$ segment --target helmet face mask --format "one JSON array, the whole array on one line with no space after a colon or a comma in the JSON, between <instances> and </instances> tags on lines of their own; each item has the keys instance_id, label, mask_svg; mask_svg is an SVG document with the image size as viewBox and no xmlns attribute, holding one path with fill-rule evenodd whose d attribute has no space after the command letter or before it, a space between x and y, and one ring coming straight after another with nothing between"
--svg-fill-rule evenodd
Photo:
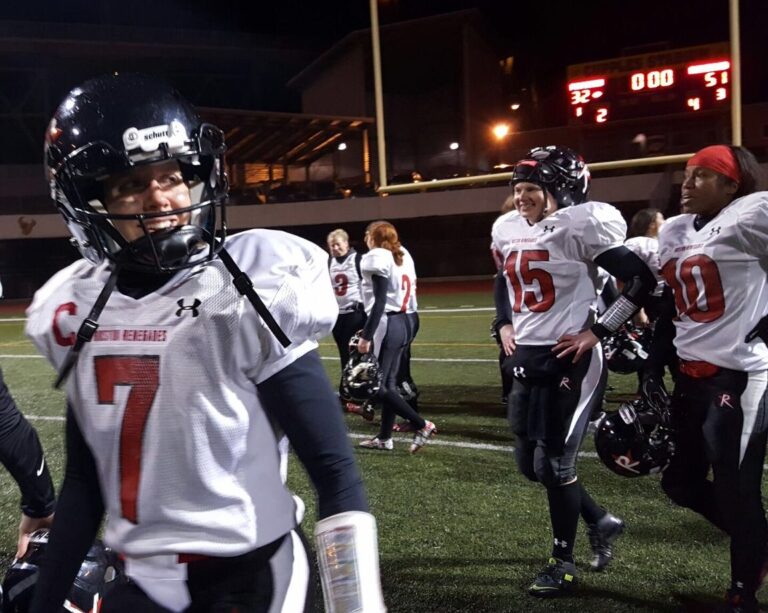
<instances>
[{"instance_id":1,"label":"helmet face mask","mask_svg":"<svg viewBox=\"0 0 768 613\"><path fill-rule=\"evenodd\" d=\"M648 351L652 338L652 330L648 328L639 328L628 323L623 326L614 334L601 342L608 369L612 372L623 374L628 374L640 371L648 357Z\"/></svg>"},{"instance_id":2,"label":"helmet face mask","mask_svg":"<svg viewBox=\"0 0 768 613\"><path fill-rule=\"evenodd\" d=\"M147 272L167 272L196 265L215 256L224 238L227 189L223 158L225 148L223 133L216 127L201 122L192 106L167 84L139 75L112 75L91 80L73 90L58 108L46 132L45 159L51 194L83 256L97 264L107 259L124 267ZM137 206L129 213L112 211L105 187L118 176L150 176L154 169L172 161L183 182L179 189L188 193L183 206L170 210L145 210ZM124 236L118 226L140 228L140 236Z\"/></svg>"},{"instance_id":3,"label":"helmet face mask","mask_svg":"<svg viewBox=\"0 0 768 613\"><path fill-rule=\"evenodd\" d=\"M100 609L102 597L112 589L126 580L122 565L116 553L97 540L89 550L70 589L61 611L79 611L95 613ZM27 551L23 556L12 564L7 571L2 586L2 609L4 613L22 613L29 609L41 563L44 559L47 547L49 531L45 528L34 532L31 536Z\"/></svg>"},{"instance_id":4,"label":"helmet face mask","mask_svg":"<svg viewBox=\"0 0 768 613\"><path fill-rule=\"evenodd\" d=\"M362 354L356 349L360 338L359 334L354 334L349 343L350 357L342 373L341 382L341 394L344 399L362 403L373 399L381 388L382 380L382 373L377 359L373 353Z\"/></svg>"},{"instance_id":5,"label":"helmet face mask","mask_svg":"<svg viewBox=\"0 0 768 613\"><path fill-rule=\"evenodd\" d=\"M618 411L605 415L600 422L595 432L595 446L599 457L607 467L618 475L630 478L662 472L667 468L675 451L673 433L669 425L669 416L667 412L660 413L649 408L642 399L638 399L621 405Z\"/></svg>"},{"instance_id":6,"label":"helmet face mask","mask_svg":"<svg viewBox=\"0 0 768 613\"><path fill-rule=\"evenodd\" d=\"M591 179L588 167L582 157L567 147L550 145L545 147L538 147L530 150L523 159L515 165L511 185L522 182L530 182L538 185L551 194L557 202L559 208L580 204L587 201Z\"/></svg>"}]
</instances>

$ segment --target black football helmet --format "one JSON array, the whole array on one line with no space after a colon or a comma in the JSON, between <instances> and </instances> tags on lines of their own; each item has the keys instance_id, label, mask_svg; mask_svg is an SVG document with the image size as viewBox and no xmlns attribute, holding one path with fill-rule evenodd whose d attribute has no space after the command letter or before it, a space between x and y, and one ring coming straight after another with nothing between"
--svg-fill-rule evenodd
<instances>
[{"instance_id":1,"label":"black football helmet","mask_svg":"<svg viewBox=\"0 0 768 613\"><path fill-rule=\"evenodd\" d=\"M627 374L640 371L648 357L648 352L652 339L652 331L650 327L637 327L630 324L624 324L611 336L603 340L602 345L608 369L613 372L621 374Z\"/></svg>"},{"instance_id":2,"label":"black football helmet","mask_svg":"<svg viewBox=\"0 0 768 613\"><path fill-rule=\"evenodd\" d=\"M59 610L63 613L70 611L80 611L84 613L99 613L103 596L116 586L126 581L121 562L116 553L97 540L90 548L80 568L67 598ZM25 613L30 605L41 561L44 558L49 532L46 528L34 532L31 536L26 553L8 568L2 586L3 598L2 613Z\"/></svg>"},{"instance_id":3,"label":"black football helmet","mask_svg":"<svg viewBox=\"0 0 768 613\"><path fill-rule=\"evenodd\" d=\"M514 187L515 183L526 182L537 184L543 189L552 194L560 208L583 203L587 200L591 181L590 172L583 158L578 154L567 147L551 145L544 147L537 147L529 151L515 166L510 184Z\"/></svg>"},{"instance_id":4,"label":"black football helmet","mask_svg":"<svg viewBox=\"0 0 768 613\"><path fill-rule=\"evenodd\" d=\"M225 147L223 131L201 121L193 107L168 84L147 76L132 74L117 74L92 79L73 89L57 109L46 130L44 158L51 194L73 237L73 241L84 257L98 264L106 258L130 269L147 272L168 272L192 266L214 257L224 238L225 230L224 206L228 194L223 159ZM105 206L105 180L138 167L175 159L190 193L192 205L174 210L125 214L110 213ZM128 242L115 227L114 221L135 221L144 236ZM175 222L172 227L152 232L147 228L150 222L157 228L162 218ZM184 225L176 225L175 219L185 216Z\"/></svg>"},{"instance_id":5,"label":"black football helmet","mask_svg":"<svg viewBox=\"0 0 768 613\"><path fill-rule=\"evenodd\" d=\"M382 382L382 373L376 356L371 352L362 354L356 349L360 338L359 334L354 334L349 343L350 357L342 373L341 382L341 394L343 398L359 403L363 403L374 398L380 389Z\"/></svg>"},{"instance_id":6,"label":"black football helmet","mask_svg":"<svg viewBox=\"0 0 768 613\"><path fill-rule=\"evenodd\" d=\"M626 477L635 477L663 472L668 466L675 451L673 433L669 425L669 413L651 410L641 398L621 405L618 411L606 414L599 423L595 432L595 447L602 462L611 470L617 474Z\"/></svg>"}]
</instances>

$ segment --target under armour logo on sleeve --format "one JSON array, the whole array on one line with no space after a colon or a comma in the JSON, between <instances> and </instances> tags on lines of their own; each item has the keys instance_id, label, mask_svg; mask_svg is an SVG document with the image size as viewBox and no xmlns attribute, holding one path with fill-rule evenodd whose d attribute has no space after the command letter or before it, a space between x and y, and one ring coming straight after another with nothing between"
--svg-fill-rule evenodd
<instances>
[{"instance_id":1,"label":"under armour logo on sleeve","mask_svg":"<svg viewBox=\"0 0 768 613\"><path fill-rule=\"evenodd\" d=\"M556 227L555 225L549 226L545 225L543 229L543 231L544 233L551 232L553 233Z\"/></svg>"},{"instance_id":2,"label":"under armour logo on sleeve","mask_svg":"<svg viewBox=\"0 0 768 613\"><path fill-rule=\"evenodd\" d=\"M709 234L710 237L715 235L719 235L721 230L721 226L711 227Z\"/></svg>"},{"instance_id":3,"label":"under armour logo on sleeve","mask_svg":"<svg viewBox=\"0 0 768 613\"><path fill-rule=\"evenodd\" d=\"M180 317L184 311L191 311L193 317L197 317L199 314L198 308L201 304L201 301L198 299L196 297L191 305L184 305L184 299L180 299L176 302L179 308L175 313L177 317Z\"/></svg>"}]
</instances>

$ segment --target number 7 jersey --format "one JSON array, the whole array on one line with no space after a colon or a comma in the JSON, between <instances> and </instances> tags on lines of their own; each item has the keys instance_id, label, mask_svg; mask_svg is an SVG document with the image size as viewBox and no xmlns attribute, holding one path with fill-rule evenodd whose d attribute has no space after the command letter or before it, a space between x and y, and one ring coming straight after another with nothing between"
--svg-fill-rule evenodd
<instances>
[{"instance_id":1,"label":"number 7 jersey","mask_svg":"<svg viewBox=\"0 0 768 613\"><path fill-rule=\"evenodd\" d=\"M318 346L316 340L330 332L338 311L327 271L327 254L315 245L286 233L255 229L227 239L228 251L248 277L292 343L287 349L281 346L246 299L238 294L221 260L177 273L164 286L136 300L115 290L107 302L92 340L84 346L77 364L67 382L66 393L78 425L94 457L108 518L104 541L128 557L180 553L235 556L274 541L294 527L294 503L281 478L278 435L260 401L256 386ZM27 335L58 371L74 340L75 333L103 286L109 271L80 260L55 275L37 294L28 312Z\"/></svg>"},{"instance_id":2,"label":"number 7 jersey","mask_svg":"<svg viewBox=\"0 0 768 613\"><path fill-rule=\"evenodd\" d=\"M701 360L726 368L748 372L768 369L768 349L759 337L751 343L744 343L745 336L768 311L768 288L766 282L768 267L768 192L757 192L734 201L698 231L694 226L695 215L683 214L669 219L662 227L659 238L661 273L673 291L677 310L675 344L679 357L686 360Z\"/></svg>"},{"instance_id":3,"label":"number 7 jersey","mask_svg":"<svg viewBox=\"0 0 768 613\"><path fill-rule=\"evenodd\" d=\"M536 224L530 224L514 210L496 219L492 231L492 247L501 260L509 294L516 343L527 345L554 345L563 334L576 334L593 324L596 300L605 281L593 259L611 248L622 245L626 234L626 224L619 211L608 203L590 202L559 209Z\"/></svg>"}]
</instances>

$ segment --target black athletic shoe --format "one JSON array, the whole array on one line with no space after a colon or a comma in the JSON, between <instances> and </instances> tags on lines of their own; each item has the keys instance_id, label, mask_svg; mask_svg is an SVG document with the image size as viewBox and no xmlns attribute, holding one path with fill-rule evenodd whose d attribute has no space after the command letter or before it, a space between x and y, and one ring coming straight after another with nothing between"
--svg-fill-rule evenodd
<instances>
[{"instance_id":1,"label":"black athletic shoe","mask_svg":"<svg viewBox=\"0 0 768 613\"><path fill-rule=\"evenodd\" d=\"M601 571L611 562L613 555L612 547L615 540L623 533L625 526L623 520L608 513L595 524L588 525L588 534L589 540L593 553L593 557L590 566L593 571Z\"/></svg>"},{"instance_id":2,"label":"black athletic shoe","mask_svg":"<svg viewBox=\"0 0 768 613\"><path fill-rule=\"evenodd\" d=\"M728 590L725 597L725 601L721 607L715 610L719 613L760 613L761 610L757 600L754 596L748 597L738 591L732 590Z\"/></svg>"},{"instance_id":3,"label":"black athletic shoe","mask_svg":"<svg viewBox=\"0 0 768 613\"><path fill-rule=\"evenodd\" d=\"M530 595L541 598L555 597L563 595L571 590L576 581L576 572L574 563L554 558L550 558L546 567L538 574L528 590Z\"/></svg>"}]
</instances>

